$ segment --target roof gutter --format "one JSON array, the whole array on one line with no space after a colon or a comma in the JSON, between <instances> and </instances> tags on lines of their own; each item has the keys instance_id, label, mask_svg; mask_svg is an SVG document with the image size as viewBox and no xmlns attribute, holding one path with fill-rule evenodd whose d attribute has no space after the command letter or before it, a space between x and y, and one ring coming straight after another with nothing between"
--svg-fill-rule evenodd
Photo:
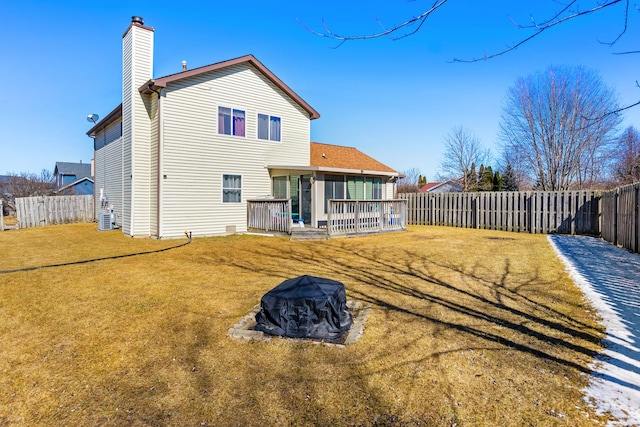
<instances>
[{"instance_id":1,"label":"roof gutter","mask_svg":"<svg viewBox=\"0 0 640 427\"><path fill-rule=\"evenodd\" d=\"M98 132L106 127L116 119L122 116L122 104L120 104L109 113L101 120L99 121L90 129L86 133L87 136L91 137L95 136Z\"/></svg>"},{"instance_id":2,"label":"roof gutter","mask_svg":"<svg viewBox=\"0 0 640 427\"><path fill-rule=\"evenodd\" d=\"M294 170L309 171L326 172L363 175L388 176L389 177L398 177L401 175L397 172L378 171L368 170L355 169L339 168L332 167L312 166L288 166L270 165L265 166L269 169L277 169Z\"/></svg>"},{"instance_id":3,"label":"roof gutter","mask_svg":"<svg viewBox=\"0 0 640 427\"><path fill-rule=\"evenodd\" d=\"M155 91L151 88L159 89L166 88L168 83L209 72L241 64L248 63L256 69L267 79L286 94L292 100L308 113L310 120L318 119L321 115L265 66L252 55L247 55L240 57L174 74L159 78L149 80L138 89L142 93L149 93L149 91Z\"/></svg>"}]
</instances>

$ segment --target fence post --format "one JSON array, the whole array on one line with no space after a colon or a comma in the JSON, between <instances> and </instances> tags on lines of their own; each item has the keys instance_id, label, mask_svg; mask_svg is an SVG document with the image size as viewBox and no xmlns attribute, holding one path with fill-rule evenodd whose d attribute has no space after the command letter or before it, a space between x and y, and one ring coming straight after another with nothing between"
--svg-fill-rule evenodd
<instances>
[{"instance_id":1,"label":"fence post","mask_svg":"<svg viewBox=\"0 0 640 427\"><path fill-rule=\"evenodd\" d=\"M633 252L638 253L640 252L640 184L636 184L633 186L634 192L634 196L633 200L634 204L634 212L632 213L634 233L633 246Z\"/></svg>"},{"instance_id":2,"label":"fence post","mask_svg":"<svg viewBox=\"0 0 640 427\"><path fill-rule=\"evenodd\" d=\"M4 231L4 216L3 201L4 200L0 199L0 232L3 231Z\"/></svg>"},{"instance_id":3,"label":"fence post","mask_svg":"<svg viewBox=\"0 0 640 427\"><path fill-rule=\"evenodd\" d=\"M617 188L614 193L613 210L613 244L616 245L618 244L618 209L619 191Z\"/></svg>"},{"instance_id":4,"label":"fence post","mask_svg":"<svg viewBox=\"0 0 640 427\"><path fill-rule=\"evenodd\" d=\"M472 202L474 206L474 218L475 226L476 230L481 228L480 219L480 209L479 194L474 194L472 198Z\"/></svg>"}]
</instances>

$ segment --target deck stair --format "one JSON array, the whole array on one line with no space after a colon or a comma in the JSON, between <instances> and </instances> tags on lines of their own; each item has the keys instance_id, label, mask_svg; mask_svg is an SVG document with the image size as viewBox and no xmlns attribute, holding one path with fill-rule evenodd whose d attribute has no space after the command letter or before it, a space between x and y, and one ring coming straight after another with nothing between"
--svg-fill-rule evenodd
<instances>
[{"instance_id":1,"label":"deck stair","mask_svg":"<svg viewBox=\"0 0 640 427\"><path fill-rule=\"evenodd\" d=\"M327 230L323 228L297 227L292 227L290 234L290 240L295 241L321 240L328 240Z\"/></svg>"}]
</instances>

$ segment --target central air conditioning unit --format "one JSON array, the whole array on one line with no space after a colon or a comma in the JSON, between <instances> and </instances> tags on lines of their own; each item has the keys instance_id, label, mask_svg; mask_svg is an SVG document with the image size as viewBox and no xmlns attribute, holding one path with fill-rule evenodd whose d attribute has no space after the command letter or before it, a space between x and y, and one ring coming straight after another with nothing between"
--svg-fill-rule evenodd
<instances>
[{"instance_id":1,"label":"central air conditioning unit","mask_svg":"<svg viewBox=\"0 0 640 427\"><path fill-rule=\"evenodd\" d=\"M113 230L113 224L111 219L111 215L113 215L109 212L101 212L100 214L99 212L98 223L98 230L100 231Z\"/></svg>"}]
</instances>

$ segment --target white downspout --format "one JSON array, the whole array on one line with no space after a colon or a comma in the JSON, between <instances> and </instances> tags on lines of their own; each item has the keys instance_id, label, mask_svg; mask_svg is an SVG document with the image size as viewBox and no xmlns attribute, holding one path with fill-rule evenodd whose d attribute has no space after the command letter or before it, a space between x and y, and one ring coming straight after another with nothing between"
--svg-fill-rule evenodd
<instances>
[{"instance_id":1,"label":"white downspout","mask_svg":"<svg viewBox=\"0 0 640 427\"><path fill-rule=\"evenodd\" d=\"M164 132L163 112L161 106L161 101L164 95L162 93L162 88L158 94L157 104L158 136L158 183L157 206L157 225L158 239L161 239L164 234L163 229L163 205L164 183L165 176L163 166L163 154Z\"/></svg>"}]
</instances>

